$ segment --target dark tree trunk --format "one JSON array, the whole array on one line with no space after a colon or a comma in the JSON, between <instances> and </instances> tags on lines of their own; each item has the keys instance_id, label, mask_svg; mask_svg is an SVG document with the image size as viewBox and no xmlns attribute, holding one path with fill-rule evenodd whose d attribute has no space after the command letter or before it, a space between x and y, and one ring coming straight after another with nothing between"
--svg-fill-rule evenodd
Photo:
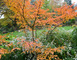
<instances>
[{"instance_id":1,"label":"dark tree trunk","mask_svg":"<svg viewBox=\"0 0 77 60\"><path fill-rule=\"evenodd\" d=\"M34 26L32 29L32 40L35 41L34 36Z\"/></svg>"},{"instance_id":2,"label":"dark tree trunk","mask_svg":"<svg viewBox=\"0 0 77 60\"><path fill-rule=\"evenodd\" d=\"M77 26L77 17L74 19L76 19L75 23Z\"/></svg>"},{"instance_id":3,"label":"dark tree trunk","mask_svg":"<svg viewBox=\"0 0 77 60\"><path fill-rule=\"evenodd\" d=\"M35 30L35 38L37 38L37 27Z\"/></svg>"}]
</instances>

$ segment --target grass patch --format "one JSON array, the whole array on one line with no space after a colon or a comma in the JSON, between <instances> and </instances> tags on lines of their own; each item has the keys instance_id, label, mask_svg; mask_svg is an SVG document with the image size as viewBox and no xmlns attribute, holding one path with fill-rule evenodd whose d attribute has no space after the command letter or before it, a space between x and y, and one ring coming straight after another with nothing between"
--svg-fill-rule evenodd
<instances>
[{"instance_id":1,"label":"grass patch","mask_svg":"<svg viewBox=\"0 0 77 60\"><path fill-rule=\"evenodd\" d=\"M10 40L17 37L25 36L25 33L23 32L14 31L16 32L11 32L4 34L0 34L1 35L7 35L5 36L10 38ZM64 33L64 30L68 30L66 31L73 29L71 26L67 26L63 27L59 27L55 28L62 32L63 31ZM38 39L40 35L41 37L44 33L48 31L49 30L43 29L41 30L37 30L37 35ZM9 41L9 39L6 40ZM30 33L29 32L29 34L30 34Z\"/></svg>"},{"instance_id":2,"label":"grass patch","mask_svg":"<svg viewBox=\"0 0 77 60\"><path fill-rule=\"evenodd\" d=\"M72 26L65 26L63 27L57 27L57 29L61 30L65 29L63 30L68 30L73 29Z\"/></svg>"}]
</instances>

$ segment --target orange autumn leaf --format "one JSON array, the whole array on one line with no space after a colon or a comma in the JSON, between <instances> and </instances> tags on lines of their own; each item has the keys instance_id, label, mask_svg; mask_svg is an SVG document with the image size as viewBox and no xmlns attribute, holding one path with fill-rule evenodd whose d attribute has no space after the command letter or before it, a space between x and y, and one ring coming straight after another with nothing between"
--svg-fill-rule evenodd
<instances>
[{"instance_id":1,"label":"orange autumn leaf","mask_svg":"<svg viewBox=\"0 0 77 60\"><path fill-rule=\"evenodd\" d=\"M10 51L13 52L15 50L20 50L20 48L16 48L18 47L14 48Z\"/></svg>"},{"instance_id":2,"label":"orange autumn leaf","mask_svg":"<svg viewBox=\"0 0 77 60\"><path fill-rule=\"evenodd\" d=\"M0 60L1 58L1 53L0 55Z\"/></svg>"}]
</instances>

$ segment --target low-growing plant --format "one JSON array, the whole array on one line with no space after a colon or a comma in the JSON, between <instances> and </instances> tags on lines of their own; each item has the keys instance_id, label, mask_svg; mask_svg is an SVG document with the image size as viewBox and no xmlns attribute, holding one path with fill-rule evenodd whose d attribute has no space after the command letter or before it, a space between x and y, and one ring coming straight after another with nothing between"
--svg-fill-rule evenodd
<instances>
[{"instance_id":1,"label":"low-growing plant","mask_svg":"<svg viewBox=\"0 0 77 60\"><path fill-rule=\"evenodd\" d=\"M25 60L41 60L39 59L44 60L49 59L47 60L52 59L56 59L54 60L61 59L56 55L54 55L54 52L59 52L60 53L63 48L64 50L64 47L55 48L47 47L46 46L41 44L42 43L37 42L39 41L37 39L36 42L26 41L22 39L21 41L18 41L17 45L18 45L22 46L20 47L19 48L15 46L13 44L9 44L6 46L12 49L4 49L9 52L5 53L7 54L2 53L1 56L2 54L1 59L2 60L22 60L20 59ZM13 45L13 48L11 48L12 46ZM0 50L2 50L1 48ZM4 52L4 51L3 50L3 52Z\"/></svg>"},{"instance_id":2,"label":"low-growing plant","mask_svg":"<svg viewBox=\"0 0 77 60\"><path fill-rule=\"evenodd\" d=\"M77 52L77 27L75 27L72 33L72 48L74 48Z\"/></svg>"}]
</instances>

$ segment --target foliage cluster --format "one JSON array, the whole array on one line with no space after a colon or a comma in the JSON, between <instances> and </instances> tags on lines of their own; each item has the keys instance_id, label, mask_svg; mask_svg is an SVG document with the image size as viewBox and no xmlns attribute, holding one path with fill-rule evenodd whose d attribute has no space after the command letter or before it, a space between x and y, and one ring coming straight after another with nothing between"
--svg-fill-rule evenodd
<instances>
[{"instance_id":1,"label":"foliage cluster","mask_svg":"<svg viewBox=\"0 0 77 60\"><path fill-rule=\"evenodd\" d=\"M17 41L18 41L16 45L14 43L6 44L5 48L6 47L5 49L1 48L0 51L1 53L0 54L1 60L5 60L6 58L6 60L10 59L8 60L13 59L19 59L19 58L24 60L29 59L35 59L39 60L42 59L40 60L49 59L54 59L52 58L56 59L54 60L59 59L58 55L54 54L54 52L56 52L60 53L62 50L63 48L64 50L64 47L52 48L51 47L47 48L44 46L43 47L40 43L39 44L37 39L36 42L26 41L24 40L26 39L19 39L21 40L17 39ZM5 55L5 53L6 53L6 54ZM41 58L40 59L40 57L41 57Z\"/></svg>"},{"instance_id":2,"label":"foliage cluster","mask_svg":"<svg viewBox=\"0 0 77 60\"><path fill-rule=\"evenodd\" d=\"M9 42L4 39L6 37L1 35L0 36L0 45L7 44Z\"/></svg>"}]
</instances>

